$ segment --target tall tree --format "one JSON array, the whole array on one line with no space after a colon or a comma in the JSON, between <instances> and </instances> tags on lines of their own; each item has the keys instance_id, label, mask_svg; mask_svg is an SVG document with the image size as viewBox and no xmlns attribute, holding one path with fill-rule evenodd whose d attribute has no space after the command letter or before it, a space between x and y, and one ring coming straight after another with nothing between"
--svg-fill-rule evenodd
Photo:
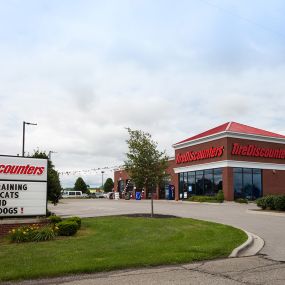
<instances>
[{"instance_id":1,"label":"tall tree","mask_svg":"<svg viewBox=\"0 0 285 285\"><path fill-rule=\"evenodd\" d=\"M47 199L53 203L55 205L57 204L60 198L62 189L60 182L59 175L57 171L55 170L51 160L47 158L49 157L48 156L45 152L37 150L31 157L34 158L39 158L48 159L47 179Z\"/></svg>"},{"instance_id":2,"label":"tall tree","mask_svg":"<svg viewBox=\"0 0 285 285\"><path fill-rule=\"evenodd\" d=\"M157 143L151 139L151 135L140 130L132 130L129 128L127 128L130 138L126 141L129 149L127 154L126 152L127 159L125 162L125 168L137 188L144 188L148 194L151 190L151 216L153 216L153 189L155 189L166 175L166 171L167 167L168 157L165 152L160 152L157 148Z\"/></svg>"},{"instance_id":3,"label":"tall tree","mask_svg":"<svg viewBox=\"0 0 285 285\"><path fill-rule=\"evenodd\" d=\"M88 188L86 184L82 178L80 177L78 178L77 179L74 186L74 190L77 191L82 191L82 193L88 193Z\"/></svg>"},{"instance_id":4,"label":"tall tree","mask_svg":"<svg viewBox=\"0 0 285 285\"><path fill-rule=\"evenodd\" d=\"M112 191L114 186L114 182L113 182L112 178L107 178L104 184L104 192L110 192Z\"/></svg>"}]
</instances>

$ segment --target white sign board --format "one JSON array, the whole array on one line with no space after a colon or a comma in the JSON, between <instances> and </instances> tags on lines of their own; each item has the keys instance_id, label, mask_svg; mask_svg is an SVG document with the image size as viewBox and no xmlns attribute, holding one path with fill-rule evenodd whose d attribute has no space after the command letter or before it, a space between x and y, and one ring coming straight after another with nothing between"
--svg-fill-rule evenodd
<instances>
[{"instance_id":1,"label":"white sign board","mask_svg":"<svg viewBox=\"0 0 285 285\"><path fill-rule=\"evenodd\" d=\"M0 156L0 217L13 216L29 216L46 215L47 191L47 159L41 159L7 156Z\"/></svg>"}]
</instances>

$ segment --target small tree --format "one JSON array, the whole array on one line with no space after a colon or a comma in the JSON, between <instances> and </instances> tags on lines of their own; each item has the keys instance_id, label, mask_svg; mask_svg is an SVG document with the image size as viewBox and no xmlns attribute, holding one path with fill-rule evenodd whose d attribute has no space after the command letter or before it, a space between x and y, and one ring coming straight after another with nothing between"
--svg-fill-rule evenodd
<instances>
[{"instance_id":1,"label":"small tree","mask_svg":"<svg viewBox=\"0 0 285 285\"><path fill-rule=\"evenodd\" d=\"M104 187L103 188L105 192L111 192L114 186L114 182L113 182L112 178L107 178L107 179L104 184Z\"/></svg>"},{"instance_id":2,"label":"small tree","mask_svg":"<svg viewBox=\"0 0 285 285\"><path fill-rule=\"evenodd\" d=\"M127 128L130 138L126 141L130 151L126 153L127 159L125 162L125 168L132 180L135 184L137 188L144 188L147 192L151 190L151 216L153 216L153 189L155 189L166 175L166 173L168 158L165 152L160 152L157 148L157 143L152 140L151 135L140 130L132 130L129 128Z\"/></svg>"},{"instance_id":3,"label":"small tree","mask_svg":"<svg viewBox=\"0 0 285 285\"><path fill-rule=\"evenodd\" d=\"M74 190L77 191L82 191L82 193L86 193L88 192L88 188L86 184L82 178L81 177L77 178L77 179L74 186Z\"/></svg>"},{"instance_id":4,"label":"small tree","mask_svg":"<svg viewBox=\"0 0 285 285\"><path fill-rule=\"evenodd\" d=\"M45 152L37 150L31 157L34 158L39 158L48 159L47 179L47 199L53 203L55 205L57 204L60 198L62 189L60 182L59 175L57 171L55 170L51 160L47 158L49 157L48 156Z\"/></svg>"}]
</instances>

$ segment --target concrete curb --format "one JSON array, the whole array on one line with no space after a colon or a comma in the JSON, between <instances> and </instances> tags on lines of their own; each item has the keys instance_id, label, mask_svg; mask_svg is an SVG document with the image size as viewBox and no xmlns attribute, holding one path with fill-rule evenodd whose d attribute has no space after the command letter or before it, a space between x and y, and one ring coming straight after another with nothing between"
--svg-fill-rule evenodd
<instances>
[{"instance_id":1,"label":"concrete curb","mask_svg":"<svg viewBox=\"0 0 285 285\"><path fill-rule=\"evenodd\" d=\"M232 258L244 256L251 256L255 255L263 248L264 244L265 244L263 239L256 235L251 233L244 230L243 231L247 234L248 238L243 244L233 250L231 254L230 253L229 258Z\"/></svg>"},{"instance_id":2,"label":"concrete curb","mask_svg":"<svg viewBox=\"0 0 285 285\"><path fill-rule=\"evenodd\" d=\"M233 250L231 254L229 256L230 258L237 257L239 253L243 250L247 248L251 245L252 245L253 241L253 239L252 235L248 232L244 230L243 231L247 234L248 238L243 244Z\"/></svg>"}]
</instances>

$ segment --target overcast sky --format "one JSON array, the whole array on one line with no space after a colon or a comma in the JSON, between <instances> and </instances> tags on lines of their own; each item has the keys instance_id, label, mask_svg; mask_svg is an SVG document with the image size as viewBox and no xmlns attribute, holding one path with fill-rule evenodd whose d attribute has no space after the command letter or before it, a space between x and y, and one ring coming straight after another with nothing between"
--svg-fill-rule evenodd
<instances>
[{"instance_id":1,"label":"overcast sky","mask_svg":"<svg viewBox=\"0 0 285 285\"><path fill-rule=\"evenodd\" d=\"M91 0L0 0L0 142L1 154L22 154L22 121L35 122L38 126L26 126L26 151L32 154L35 149L57 151L51 157L58 171L81 170L115 166L123 163L126 151L127 127L150 132L161 150L166 149L169 155L173 155L172 144L228 121L233 121L280 133L285 134L284 116L285 98L285 0L241 0L237 1L223 0L149 0L104 0L99 1ZM74 175L61 175L62 186L73 186L76 178L81 175L90 186L101 185L101 170ZM113 177L113 172L105 170L104 178Z\"/></svg>"}]
</instances>

